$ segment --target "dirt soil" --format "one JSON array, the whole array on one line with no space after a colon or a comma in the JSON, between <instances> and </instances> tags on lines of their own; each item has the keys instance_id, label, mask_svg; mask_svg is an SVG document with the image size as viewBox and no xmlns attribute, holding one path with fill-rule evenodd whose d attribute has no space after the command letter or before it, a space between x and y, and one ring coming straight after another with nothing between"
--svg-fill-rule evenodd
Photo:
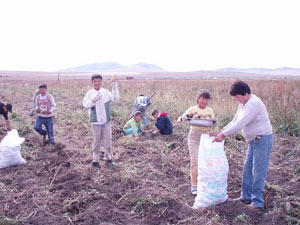
<instances>
[{"instance_id":1,"label":"dirt soil","mask_svg":"<svg viewBox=\"0 0 300 225\"><path fill-rule=\"evenodd\" d=\"M189 157L187 145L187 133L176 129L172 136L146 136L137 141L123 136L121 122L113 120L113 147L115 164L113 168L107 167L102 159L100 171L91 168L91 147L92 141L89 129L84 125L76 127L70 122L56 122L54 127L57 146L53 148L42 143L42 139L32 128L35 118L24 116L24 121L31 126L19 130L21 136L27 138L22 147L21 153L28 163L0 170L0 224L57 224L61 225L74 224L86 225L91 224L112 225L137 224L162 225L173 224L299 224L300 216L300 142L299 137L293 137L283 134L276 134L265 191L265 207L264 211L252 209L238 201L228 201L218 206L196 210L192 209L194 198L190 192L189 169ZM246 143L241 140L238 135L226 141L226 153L230 168L228 179L228 198L235 198L239 196L241 188L241 178L243 163L246 152ZM18 104L26 112L28 108L24 102L21 98ZM6 135L3 125L0 129L0 140Z\"/></svg>"}]
</instances>

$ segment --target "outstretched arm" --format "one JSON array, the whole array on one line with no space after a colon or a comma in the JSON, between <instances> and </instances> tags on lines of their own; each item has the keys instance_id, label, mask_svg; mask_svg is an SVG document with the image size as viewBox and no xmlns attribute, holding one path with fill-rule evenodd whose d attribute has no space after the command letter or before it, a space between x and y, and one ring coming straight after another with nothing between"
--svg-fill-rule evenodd
<instances>
[{"instance_id":1,"label":"outstretched arm","mask_svg":"<svg viewBox=\"0 0 300 225\"><path fill-rule=\"evenodd\" d=\"M50 99L51 107L49 110L52 114L53 114L53 113L56 108L56 104L53 96L52 95Z\"/></svg>"},{"instance_id":2,"label":"outstretched arm","mask_svg":"<svg viewBox=\"0 0 300 225\"><path fill-rule=\"evenodd\" d=\"M115 81L111 83L112 87L112 102L118 102L119 100L119 96L118 85L119 84Z\"/></svg>"},{"instance_id":3,"label":"outstretched arm","mask_svg":"<svg viewBox=\"0 0 300 225\"><path fill-rule=\"evenodd\" d=\"M7 129L10 131L12 130L11 125L9 120L5 120Z\"/></svg>"},{"instance_id":4,"label":"outstretched arm","mask_svg":"<svg viewBox=\"0 0 300 225\"><path fill-rule=\"evenodd\" d=\"M186 121L188 120L188 115L192 113L191 112L190 108L186 110L185 113L178 117L177 122Z\"/></svg>"}]
</instances>

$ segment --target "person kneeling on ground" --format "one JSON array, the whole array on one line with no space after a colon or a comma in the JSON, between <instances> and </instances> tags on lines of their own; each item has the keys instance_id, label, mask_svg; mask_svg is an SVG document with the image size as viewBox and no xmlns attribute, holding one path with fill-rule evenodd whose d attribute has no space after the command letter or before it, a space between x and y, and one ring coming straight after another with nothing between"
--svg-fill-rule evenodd
<instances>
[{"instance_id":1,"label":"person kneeling on ground","mask_svg":"<svg viewBox=\"0 0 300 225\"><path fill-rule=\"evenodd\" d=\"M134 117L129 120L125 125L123 128L123 132L124 130L125 134L130 135L134 137L136 138L134 139L138 139L140 137L138 136L142 134L143 125L142 121L143 113L139 111L137 111L134 113Z\"/></svg>"},{"instance_id":2,"label":"person kneeling on ground","mask_svg":"<svg viewBox=\"0 0 300 225\"><path fill-rule=\"evenodd\" d=\"M146 113L147 109L152 103L149 97L145 96L142 94L141 94L136 98L135 102L134 107L133 113L132 111L131 117L133 117L134 113L138 111L142 113L143 126L146 127L148 125L147 122L147 115Z\"/></svg>"},{"instance_id":3,"label":"person kneeling on ground","mask_svg":"<svg viewBox=\"0 0 300 225\"><path fill-rule=\"evenodd\" d=\"M163 135L171 135L173 131L173 126L171 121L167 114L168 113L160 113L156 110L153 110L152 115L157 120L155 124L157 131L153 131L156 133L160 132Z\"/></svg>"}]
</instances>

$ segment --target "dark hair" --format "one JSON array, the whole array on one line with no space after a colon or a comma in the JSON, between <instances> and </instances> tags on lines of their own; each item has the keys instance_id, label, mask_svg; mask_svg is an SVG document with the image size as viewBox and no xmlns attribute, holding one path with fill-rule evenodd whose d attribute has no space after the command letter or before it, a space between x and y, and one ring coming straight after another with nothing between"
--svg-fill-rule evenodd
<instances>
[{"instance_id":1,"label":"dark hair","mask_svg":"<svg viewBox=\"0 0 300 225\"><path fill-rule=\"evenodd\" d=\"M45 84L41 84L39 87L39 89L42 88L47 89L47 85Z\"/></svg>"},{"instance_id":2,"label":"dark hair","mask_svg":"<svg viewBox=\"0 0 300 225\"><path fill-rule=\"evenodd\" d=\"M139 111L137 111L134 113L134 117L138 115L144 116L143 115L143 113Z\"/></svg>"},{"instance_id":3,"label":"dark hair","mask_svg":"<svg viewBox=\"0 0 300 225\"><path fill-rule=\"evenodd\" d=\"M91 78L91 82L92 81L95 79L101 79L102 81L102 76L99 74L93 74Z\"/></svg>"},{"instance_id":4,"label":"dark hair","mask_svg":"<svg viewBox=\"0 0 300 225\"><path fill-rule=\"evenodd\" d=\"M197 105L198 103L198 99L201 97L205 99L210 99L211 97L209 91L205 89L202 89L197 96Z\"/></svg>"},{"instance_id":5,"label":"dark hair","mask_svg":"<svg viewBox=\"0 0 300 225\"><path fill-rule=\"evenodd\" d=\"M158 114L158 110L153 110L152 112L152 116L155 116L153 115Z\"/></svg>"},{"instance_id":6,"label":"dark hair","mask_svg":"<svg viewBox=\"0 0 300 225\"><path fill-rule=\"evenodd\" d=\"M251 94L251 92L250 88L247 83L244 82L240 80L236 80L238 81L235 81L231 87L231 88L230 92L229 92L231 96L242 95L244 96L246 93Z\"/></svg>"},{"instance_id":7,"label":"dark hair","mask_svg":"<svg viewBox=\"0 0 300 225\"><path fill-rule=\"evenodd\" d=\"M12 104L9 103L8 102L5 106L8 111L11 112L12 112Z\"/></svg>"},{"instance_id":8,"label":"dark hair","mask_svg":"<svg viewBox=\"0 0 300 225\"><path fill-rule=\"evenodd\" d=\"M144 96L144 94L140 94L139 96Z\"/></svg>"}]
</instances>

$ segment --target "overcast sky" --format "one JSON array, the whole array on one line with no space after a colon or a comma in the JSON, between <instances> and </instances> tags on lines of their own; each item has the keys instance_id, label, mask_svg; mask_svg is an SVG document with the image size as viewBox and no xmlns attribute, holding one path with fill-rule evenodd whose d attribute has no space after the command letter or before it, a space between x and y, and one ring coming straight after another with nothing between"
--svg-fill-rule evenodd
<instances>
[{"instance_id":1,"label":"overcast sky","mask_svg":"<svg viewBox=\"0 0 300 225\"><path fill-rule=\"evenodd\" d=\"M249 68L254 67L274 68L283 67L300 67L300 34L299 29L300 15L299 11L300 1L295 0L159 0L33 0L0 0L0 70L20 70L53 71L95 62L116 62L126 65L130 65L141 62L156 64L167 70L178 71L211 70L227 67Z\"/></svg>"}]
</instances>

